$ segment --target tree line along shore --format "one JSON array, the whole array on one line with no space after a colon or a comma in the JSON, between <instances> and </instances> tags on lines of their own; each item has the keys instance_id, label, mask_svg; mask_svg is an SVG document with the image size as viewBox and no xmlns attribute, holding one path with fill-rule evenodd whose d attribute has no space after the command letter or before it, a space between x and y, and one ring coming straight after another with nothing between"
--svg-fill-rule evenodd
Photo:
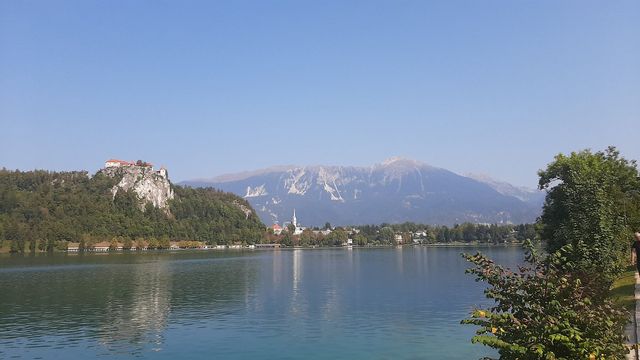
<instances>
[{"instance_id":1,"label":"tree line along shore","mask_svg":"<svg viewBox=\"0 0 640 360\"><path fill-rule=\"evenodd\" d=\"M526 240L536 240L535 224L507 225L485 225L467 223L453 226L434 226L411 223L395 224L370 225L351 227L308 228L298 235L285 231L278 235L274 235L271 229L265 230L259 238L227 243L219 243L215 241L180 240L172 239L165 235L158 238L152 236L148 238L140 236L133 238L122 236L92 236L88 234L82 234L79 239L73 240L60 239L54 242L52 248L50 242L45 239L0 239L0 253L28 253L58 251L83 252L100 251L133 251L148 250L246 248L256 244L275 244L279 247L319 247L417 245L493 245L520 244Z\"/></svg>"}]
</instances>

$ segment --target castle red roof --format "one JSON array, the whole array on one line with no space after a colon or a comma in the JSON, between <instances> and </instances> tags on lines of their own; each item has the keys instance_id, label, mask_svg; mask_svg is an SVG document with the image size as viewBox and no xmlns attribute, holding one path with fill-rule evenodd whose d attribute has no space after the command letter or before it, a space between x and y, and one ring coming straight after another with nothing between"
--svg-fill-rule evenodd
<instances>
[{"instance_id":1,"label":"castle red roof","mask_svg":"<svg viewBox=\"0 0 640 360\"><path fill-rule=\"evenodd\" d=\"M110 159L105 162L112 162L119 163L125 165L136 165L132 162L131 162L115 159Z\"/></svg>"}]
</instances>

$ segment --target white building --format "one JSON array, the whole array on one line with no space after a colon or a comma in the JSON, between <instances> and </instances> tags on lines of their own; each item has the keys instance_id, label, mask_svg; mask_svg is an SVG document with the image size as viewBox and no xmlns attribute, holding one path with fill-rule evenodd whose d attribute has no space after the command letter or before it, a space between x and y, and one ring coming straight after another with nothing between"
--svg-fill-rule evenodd
<instances>
[{"instance_id":1,"label":"white building","mask_svg":"<svg viewBox=\"0 0 640 360\"><path fill-rule=\"evenodd\" d=\"M294 227L295 228L293 234L294 235L299 235L307 228L300 226L298 226L295 210L294 208L291 223Z\"/></svg>"}]
</instances>

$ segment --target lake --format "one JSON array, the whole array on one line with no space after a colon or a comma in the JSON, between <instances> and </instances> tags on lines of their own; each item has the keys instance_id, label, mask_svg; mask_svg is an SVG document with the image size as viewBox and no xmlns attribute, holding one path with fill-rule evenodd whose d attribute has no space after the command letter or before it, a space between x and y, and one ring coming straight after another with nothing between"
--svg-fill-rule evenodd
<instances>
[{"instance_id":1,"label":"lake","mask_svg":"<svg viewBox=\"0 0 640 360\"><path fill-rule=\"evenodd\" d=\"M0 256L0 358L33 359L141 358L151 359L473 359L496 354L491 349L469 343L476 327L458 324L475 306L489 303L483 296L483 285L463 272L469 265L460 256L460 252L476 252L476 248L403 247L405 248L212 251L189 251L72 255ZM513 265L523 260L519 247L486 247L478 249L502 264Z\"/></svg>"}]
</instances>

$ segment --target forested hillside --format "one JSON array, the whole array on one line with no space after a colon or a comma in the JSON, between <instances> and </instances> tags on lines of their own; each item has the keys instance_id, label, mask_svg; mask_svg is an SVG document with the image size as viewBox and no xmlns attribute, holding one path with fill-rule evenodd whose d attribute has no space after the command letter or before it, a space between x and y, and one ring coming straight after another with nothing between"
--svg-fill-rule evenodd
<instances>
[{"instance_id":1,"label":"forested hillside","mask_svg":"<svg viewBox=\"0 0 640 360\"><path fill-rule=\"evenodd\" d=\"M71 241L88 243L109 240L115 237L134 239L197 240L209 243L225 244L242 241L255 243L260 239L264 226L246 201L232 194L210 189L192 189L172 185L176 197L169 201L169 210L157 208L149 203L141 210L139 205L141 200L133 191L118 191L114 197L112 191L120 179L107 176L101 171L91 177L86 171L68 172L29 171L25 172L2 169L0 173L0 239L14 251L45 250L63 249Z\"/></svg>"}]
</instances>

